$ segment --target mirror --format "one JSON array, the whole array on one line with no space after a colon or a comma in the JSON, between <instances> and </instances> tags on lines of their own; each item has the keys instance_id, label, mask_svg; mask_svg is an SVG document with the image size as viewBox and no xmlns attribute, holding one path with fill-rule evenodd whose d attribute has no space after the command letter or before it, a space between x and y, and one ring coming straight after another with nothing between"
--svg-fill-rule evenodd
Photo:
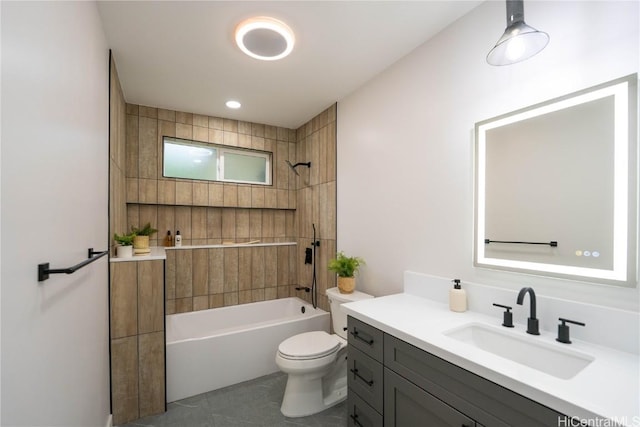
<instances>
[{"instance_id":1,"label":"mirror","mask_svg":"<svg viewBox=\"0 0 640 427\"><path fill-rule=\"evenodd\" d=\"M475 127L476 147L475 266L622 286L637 286L637 240L637 74L620 79L478 123Z\"/></svg>"}]
</instances>

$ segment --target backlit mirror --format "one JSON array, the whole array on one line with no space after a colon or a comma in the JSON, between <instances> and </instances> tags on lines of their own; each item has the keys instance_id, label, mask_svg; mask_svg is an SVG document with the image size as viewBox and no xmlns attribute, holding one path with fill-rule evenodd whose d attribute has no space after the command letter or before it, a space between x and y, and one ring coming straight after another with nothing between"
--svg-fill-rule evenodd
<instances>
[{"instance_id":1,"label":"backlit mirror","mask_svg":"<svg viewBox=\"0 0 640 427\"><path fill-rule=\"evenodd\" d=\"M637 285L637 90L637 74L623 78L482 122L476 123L476 224L474 260L476 266L624 286Z\"/></svg>"}]
</instances>

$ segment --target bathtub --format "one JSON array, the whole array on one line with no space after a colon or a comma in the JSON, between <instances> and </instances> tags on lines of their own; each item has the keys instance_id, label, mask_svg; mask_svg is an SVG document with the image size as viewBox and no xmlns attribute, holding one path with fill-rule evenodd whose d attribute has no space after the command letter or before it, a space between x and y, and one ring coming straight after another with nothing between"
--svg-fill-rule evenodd
<instances>
[{"instance_id":1,"label":"bathtub","mask_svg":"<svg viewBox=\"0 0 640 427\"><path fill-rule=\"evenodd\" d=\"M279 371L274 360L278 346L284 339L303 332L321 330L329 332L330 314L298 298L287 298L171 315L166 315L166 347L167 403Z\"/></svg>"}]
</instances>

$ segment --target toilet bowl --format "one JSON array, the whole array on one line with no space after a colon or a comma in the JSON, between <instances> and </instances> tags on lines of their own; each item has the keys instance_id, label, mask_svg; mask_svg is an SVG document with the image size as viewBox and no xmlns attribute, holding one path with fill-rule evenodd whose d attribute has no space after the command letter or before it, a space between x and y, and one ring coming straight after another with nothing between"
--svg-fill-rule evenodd
<instances>
[{"instance_id":1,"label":"toilet bowl","mask_svg":"<svg viewBox=\"0 0 640 427\"><path fill-rule=\"evenodd\" d=\"M316 331L299 334L284 340L279 346L276 355L276 363L280 370L288 374L287 383L280 411L287 417L299 417L311 415L322 411L346 399L347 393L347 370L346 349L347 343L346 336L347 316L338 307L343 303L372 298L373 296L356 291L351 294L340 294L337 287L326 290L330 303L333 328L336 334L329 334L324 331Z\"/></svg>"}]
</instances>

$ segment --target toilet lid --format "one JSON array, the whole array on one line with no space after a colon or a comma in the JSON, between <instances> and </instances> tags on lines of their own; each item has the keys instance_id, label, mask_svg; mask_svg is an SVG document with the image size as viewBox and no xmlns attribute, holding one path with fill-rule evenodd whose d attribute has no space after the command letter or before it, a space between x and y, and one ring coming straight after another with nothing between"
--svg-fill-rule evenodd
<instances>
[{"instance_id":1,"label":"toilet lid","mask_svg":"<svg viewBox=\"0 0 640 427\"><path fill-rule=\"evenodd\" d=\"M285 340L279 345L278 350L282 356L288 359L313 359L323 357L336 351L341 347L341 342L335 335L331 335L323 331L314 331L296 335Z\"/></svg>"}]
</instances>

